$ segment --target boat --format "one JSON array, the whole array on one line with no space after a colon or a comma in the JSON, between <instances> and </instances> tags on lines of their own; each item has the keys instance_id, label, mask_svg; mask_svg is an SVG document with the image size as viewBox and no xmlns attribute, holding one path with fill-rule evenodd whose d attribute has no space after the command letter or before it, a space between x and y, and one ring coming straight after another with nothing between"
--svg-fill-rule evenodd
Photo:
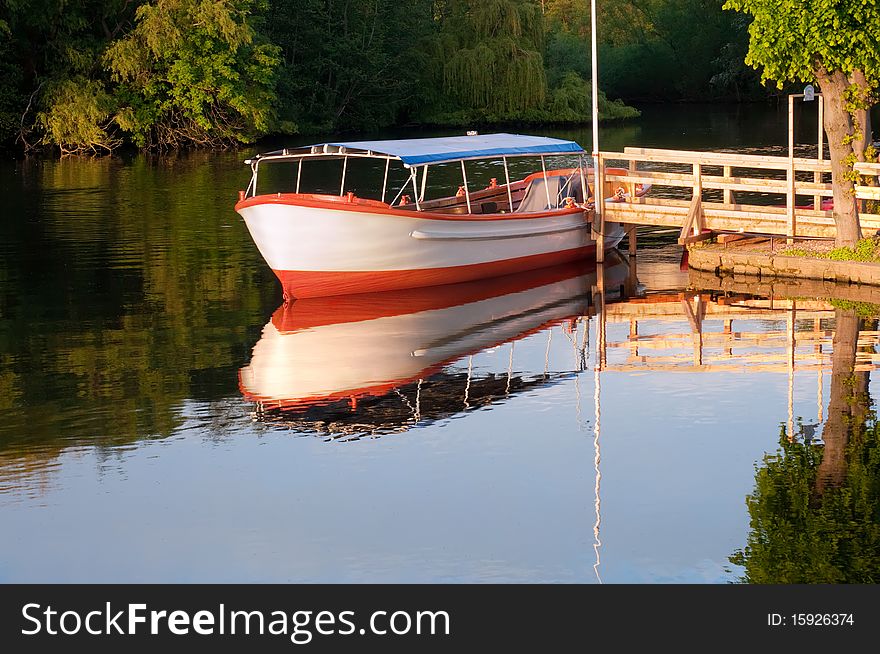
<instances>
[{"instance_id":1,"label":"boat","mask_svg":"<svg viewBox=\"0 0 880 654\"><path fill-rule=\"evenodd\" d=\"M593 172L587 165L587 154L577 142L529 135L471 133L454 137L324 143L260 154L244 162L251 167L251 179L236 205L260 253L281 282L285 300L452 284L566 263L596 255L590 220L594 209ZM329 160L339 161L342 173L337 193L303 192L303 170ZM352 188L353 169L368 162L383 185L368 193ZM618 202L648 192L648 185L626 189L606 182L604 192L605 201ZM268 165L294 164L285 179L291 182L278 192L265 189L265 179L273 179ZM605 223L604 248L611 250L625 234L621 224ZM537 171L511 182L510 162L521 163L531 159ZM440 180L441 190L428 193L429 168L432 180ZM490 170L498 170L497 177L473 183ZM461 176L450 185L449 168ZM568 167L547 167L551 164L567 163Z\"/></svg>"},{"instance_id":2,"label":"boat","mask_svg":"<svg viewBox=\"0 0 880 654\"><path fill-rule=\"evenodd\" d=\"M248 364L239 371L239 388L244 398L254 404L256 420L310 432L347 434L393 432L499 401L532 386L571 376L573 359L566 357L563 370L525 373L505 356L502 369L470 369L468 356L519 340L559 324L567 324L595 311L594 294L597 284L596 263L585 260L517 274L450 285L363 294L304 299L281 304L264 327ZM631 269L622 254L613 251L603 266L605 296L611 300L622 295Z\"/></svg>"}]
</instances>

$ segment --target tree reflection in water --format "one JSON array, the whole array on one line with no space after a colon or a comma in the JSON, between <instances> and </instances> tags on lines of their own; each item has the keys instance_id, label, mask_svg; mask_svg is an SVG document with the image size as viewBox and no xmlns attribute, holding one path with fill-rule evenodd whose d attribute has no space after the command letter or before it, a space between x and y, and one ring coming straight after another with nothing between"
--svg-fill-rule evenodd
<instances>
[{"instance_id":1,"label":"tree reflection in water","mask_svg":"<svg viewBox=\"0 0 880 654\"><path fill-rule=\"evenodd\" d=\"M837 309L832 359L832 373L827 418L822 431L823 446L810 439L789 439L783 427L778 452L766 455L756 470L755 490L746 499L750 518L750 530L746 546L732 555L730 561L745 568L741 581L751 583L875 583L880 581L880 427L867 392L868 372L854 370L861 321L853 309Z\"/></svg>"}]
</instances>

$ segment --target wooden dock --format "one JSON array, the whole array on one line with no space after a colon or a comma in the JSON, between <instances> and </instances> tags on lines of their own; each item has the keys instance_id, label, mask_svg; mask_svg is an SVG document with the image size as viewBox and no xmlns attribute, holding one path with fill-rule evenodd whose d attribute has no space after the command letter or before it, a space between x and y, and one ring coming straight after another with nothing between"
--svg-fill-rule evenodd
<instances>
[{"instance_id":1,"label":"wooden dock","mask_svg":"<svg viewBox=\"0 0 880 654\"><path fill-rule=\"evenodd\" d=\"M832 211L821 210L822 200L832 196L831 167L829 160L747 154L639 148L625 148L623 152L600 152L598 159L599 189L603 189L603 196L616 195L623 199L619 202L604 202L602 216L593 221L597 239L601 240L603 221L622 223L630 228L630 251L635 252L635 229L639 226L672 227L680 229L679 243L688 244L722 233L746 234L787 237L834 238L836 233ZM880 163L858 163L855 168L862 177L856 188L858 199L862 200L861 226L865 234L880 230L880 216L868 201L880 199ZM635 191L638 184L652 184L651 192L638 198ZM606 168L624 168L626 173L609 174Z\"/></svg>"}]
</instances>

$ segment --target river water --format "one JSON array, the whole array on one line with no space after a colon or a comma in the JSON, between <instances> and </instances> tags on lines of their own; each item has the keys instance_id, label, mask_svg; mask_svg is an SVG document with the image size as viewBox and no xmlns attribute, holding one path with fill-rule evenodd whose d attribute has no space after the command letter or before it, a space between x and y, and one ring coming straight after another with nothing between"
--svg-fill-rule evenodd
<instances>
[{"instance_id":1,"label":"river water","mask_svg":"<svg viewBox=\"0 0 880 654\"><path fill-rule=\"evenodd\" d=\"M877 331L873 305L846 289L768 287L683 273L673 234L645 236L636 262L614 256L601 271L585 263L448 289L282 304L280 288L231 206L250 176L240 160L281 141L242 151L154 158L133 154L98 160L31 160L0 165L0 182L7 203L0 234L0 582L598 582L877 581L878 440L871 410ZM603 150L633 145L680 148L769 148L786 144L786 113L764 107L689 107L647 110L639 122L603 128ZM589 145L588 130L545 131ZM801 141L809 143L815 128L805 116ZM322 140L290 138L285 145Z\"/></svg>"}]
</instances>

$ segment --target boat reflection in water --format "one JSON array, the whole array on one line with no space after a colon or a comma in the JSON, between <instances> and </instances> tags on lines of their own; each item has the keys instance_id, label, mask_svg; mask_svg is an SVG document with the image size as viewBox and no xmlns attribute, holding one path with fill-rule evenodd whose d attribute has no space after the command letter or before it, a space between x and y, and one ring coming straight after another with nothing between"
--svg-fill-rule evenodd
<instances>
[{"instance_id":1,"label":"boat reflection in water","mask_svg":"<svg viewBox=\"0 0 880 654\"><path fill-rule=\"evenodd\" d=\"M630 269L624 257L615 251L605 261L602 281L598 280L596 263L580 262L480 281L418 289L299 300L278 307L253 349L251 362L240 371L240 388L245 398L256 403L255 419L344 438L399 431L499 401L538 385L553 383L583 369L585 357L580 357L575 369L534 374L513 373L513 355L505 368L473 370L466 357L504 343L515 341L557 324L595 312L593 295L598 286L608 289L608 296L622 291Z\"/></svg>"}]
</instances>

